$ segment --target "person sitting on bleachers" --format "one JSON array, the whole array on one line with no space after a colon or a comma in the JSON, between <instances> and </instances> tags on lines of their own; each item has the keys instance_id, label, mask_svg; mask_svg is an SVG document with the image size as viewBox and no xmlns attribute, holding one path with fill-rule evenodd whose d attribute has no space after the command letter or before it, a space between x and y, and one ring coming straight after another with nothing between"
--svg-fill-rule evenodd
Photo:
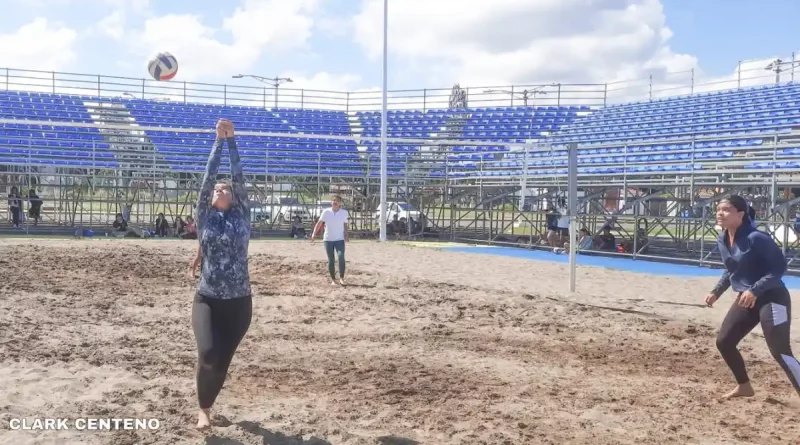
<instances>
[{"instance_id":1,"label":"person sitting on bleachers","mask_svg":"<svg viewBox=\"0 0 800 445\"><path fill-rule=\"evenodd\" d=\"M187 216L186 221L185 232L182 236L183 239L189 239L193 240L197 239L197 228L193 216Z\"/></svg>"},{"instance_id":2,"label":"person sitting on bleachers","mask_svg":"<svg viewBox=\"0 0 800 445\"><path fill-rule=\"evenodd\" d=\"M422 230L421 224L414 220L413 218L409 217L409 222L412 234L417 234L421 232Z\"/></svg>"},{"instance_id":3,"label":"person sitting on bleachers","mask_svg":"<svg viewBox=\"0 0 800 445\"><path fill-rule=\"evenodd\" d=\"M114 235L118 237L140 238L144 238L144 232L130 227L125 219L121 213L118 213L112 226L115 230Z\"/></svg>"},{"instance_id":4,"label":"person sitting on bleachers","mask_svg":"<svg viewBox=\"0 0 800 445\"><path fill-rule=\"evenodd\" d=\"M42 201L36 193L35 189L30 189L28 195L28 200L30 204L29 211L29 217L34 220L34 226L38 225L38 222L41 217L41 213Z\"/></svg>"},{"instance_id":5,"label":"person sitting on bleachers","mask_svg":"<svg viewBox=\"0 0 800 445\"><path fill-rule=\"evenodd\" d=\"M399 236L404 233L404 228L402 223L399 219L399 215L395 213L391 222L387 226L387 235L392 235Z\"/></svg>"},{"instance_id":6,"label":"person sitting on bleachers","mask_svg":"<svg viewBox=\"0 0 800 445\"><path fill-rule=\"evenodd\" d=\"M602 227L602 233L595 240L595 245L601 250L607 250L616 251L616 241L614 236L611 232L611 227L607 224Z\"/></svg>"},{"instance_id":7,"label":"person sitting on bleachers","mask_svg":"<svg viewBox=\"0 0 800 445\"><path fill-rule=\"evenodd\" d=\"M295 239L302 238L307 238L307 235L304 226L303 222L300 216L295 216L293 219L290 236Z\"/></svg>"},{"instance_id":8,"label":"person sitting on bleachers","mask_svg":"<svg viewBox=\"0 0 800 445\"><path fill-rule=\"evenodd\" d=\"M576 250L577 253L584 251L592 250L594 246L594 241L592 237L589 233L588 229L582 228L579 232L577 249ZM569 251L570 247L570 243L566 242L563 248L555 248L554 251L556 253L564 253Z\"/></svg>"},{"instance_id":9,"label":"person sitting on bleachers","mask_svg":"<svg viewBox=\"0 0 800 445\"><path fill-rule=\"evenodd\" d=\"M117 213L115 220L112 225L112 226L118 233L123 235L127 232L128 228L127 227L127 223L121 213Z\"/></svg>"},{"instance_id":10,"label":"person sitting on bleachers","mask_svg":"<svg viewBox=\"0 0 800 445\"><path fill-rule=\"evenodd\" d=\"M163 213L159 213L157 218L155 222L155 232L156 236L161 237L168 237L169 225Z\"/></svg>"},{"instance_id":11,"label":"person sitting on bleachers","mask_svg":"<svg viewBox=\"0 0 800 445\"><path fill-rule=\"evenodd\" d=\"M185 234L186 228L186 224L181 216L178 216L175 221L173 225L173 228L177 237L181 237Z\"/></svg>"}]
</instances>

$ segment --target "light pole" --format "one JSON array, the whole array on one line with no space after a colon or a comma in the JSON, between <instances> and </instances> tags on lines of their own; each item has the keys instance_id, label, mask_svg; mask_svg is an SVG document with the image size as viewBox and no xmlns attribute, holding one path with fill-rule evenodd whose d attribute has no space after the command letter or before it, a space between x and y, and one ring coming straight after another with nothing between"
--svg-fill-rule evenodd
<instances>
[{"instance_id":1,"label":"light pole","mask_svg":"<svg viewBox=\"0 0 800 445\"><path fill-rule=\"evenodd\" d=\"M294 81L290 78L283 78L279 77L269 78L261 76L246 74L239 74L231 77L233 78L240 79L246 77L252 78L268 85L272 86L274 90L274 108L278 108L278 90L280 86L284 83L290 83Z\"/></svg>"},{"instance_id":2,"label":"light pole","mask_svg":"<svg viewBox=\"0 0 800 445\"><path fill-rule=\"evenodd\" d=\"M773 61L767 65L764 69L768 71L772 71L775 72L775 83L778 84L780 83L781 73L786 71L791 68L792 72L792 79L793 75L795 66L800 66L800 62L794 60L790 61L784 61L778 58Z\"/></svg>"},{"instance_id":3,"label":"light pole","mask_svg":"<svg viewBox=\"0 0 800 445\"><path fill-rule=\"evenodd\" d=\"M387 157L387 113L388 59L388 0L384 0L383 5L383 49L382 82L381 146L380 157L380 211L379 242L387 242Z\"/></svg>"}]
</instances>

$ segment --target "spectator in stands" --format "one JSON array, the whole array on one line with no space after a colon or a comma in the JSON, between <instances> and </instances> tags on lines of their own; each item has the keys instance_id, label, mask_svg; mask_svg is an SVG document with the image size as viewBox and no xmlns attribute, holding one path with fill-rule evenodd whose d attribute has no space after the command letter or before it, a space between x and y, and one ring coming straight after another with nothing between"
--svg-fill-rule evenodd
<instances>
[{"instance_id":1,"label":"spectator in stands","mask_svg":"<svg viewBox=\"0 0 800 445\"><path fill-rule=\"evenodd\" d=\"M8 202L9 208L11 215L11 219L12 225L16 228L20 226L22 217L22 200L17 187L13 185L8 196Z\"/></svg>"},{"instance_id":2,"label":"spectator in stands","mask_svg":"<svg viewBox=\"0 0 800 445\"><path fill-rule=\"evenodd\" d=\"M169 234L169 223L163 213L159 213L156 219L156 236L160 236L162 238L166 238Z\"/></svg>"},{"instance_id":3,"label":"spectator in stands","mask_svg":"<svg viewBox=\"0 0 800 445\"><path fill-rule=\"evenodd\" d=\"M115 230L114 235L120 237L139 238L143 238L146 236L144 232L139 229L129 227L128 223L122 214L118 213L113 224L112 225Z\"/></svg>"},{"instance_id":4,"label":"spectator in stands","mask_svg":"<svg viewBox=\"0 0 800 445\"><path fill-rule=\"evenodd\" d=\"M399 219L399 214L395 213L391 222L387 226L387 235L391 235L398 236L404 234L404 228L402 223Z\"/></svg>"},{"instance_id":5,"label":"spectator in stands","mask_svg":"<svg viewBox=\"0 0 800 445\"><path fill-rule=\"evenodd\" d=\"M186 223L181 216L178 216L175 221L173 225L173 228L177 237L183 237L186 231Z\"/></svg>"},{"instance_id":6,"label":"spectator in stands","mask_svg":"<svg viewBox=\"0 0 800 445\"><path fill-rule=\"evenodd\" d=\"M128 229L127 223L122 214L121 213L117 213L114 221L112 226L116 231L118 236L123 236L127 233Z\"/></svg>"},{"instance_id":7,"label":"spectator in stands","mask_svg":"<svg viewBox=\"0 0 800 445\"><path fill-rule=\"evenodd\" d=\"M420 232L420 224L411 217L409 217L409 223L412 235Z\"/></svg>"},{"instance_id":8,"label":"spectator in stands","mask_svg":"<svg viewBox=\"0 0 800 445\"><path fill-rule=\"evenodd\" d=\"M293 219L290 236L295 239L300 238L305 238L307 237L303 222L300 216L295 216Z\"/></svg>"},{"instance_id":9,"label":"spectator in stands","mask_svg":"<svg viewBox=\"0 0 800 445\"><path fill-rule=\"evenodd\" d=\"M616 241L614 236L611 232L611 226L607 224L602 227L602 234L599 235L595 241L595 245L602 250L616 250Z\"/></svg>"},{"instance_id":10,"label":"spectator in stands","mask_svg":"<svg viewBox=\"0 0 800 445\"><path fill-rule=\"evenodd\" d=\"M161 237L168 237L169 224L166 219L164 213L159 213L157 218L155 222L155 230L156 236Z\"/></svg>"},{"instance_id":11,"label":"spectator in stands","mask_svg":"<svg viewBox=\"0 0 800 445\"><path fill-rule=\"evenodd\" d=\"M594 241L587 228L583 228L579 230L578 244L576 252L592 250L594 246ZM556 248L555 251L557 253L561 253L568 252L570 248L570 242L565 242L563 249Z\"/></svg>"},{"instance_id":12,"label":"spectator in stands","mask_svg":"<svg viewBox=\"0 0 800 445\"><path fill-rule=\"evenodd\" d=\"M193 216L187 216L186 223L185 232L182 237L185 239L189 239L193 240L197 239L197 228Z\"/></svg>"},{"instance_id":13,"label":"spectator in stands","mask_svg":"<svg viewBox=\"0 0 800 445\"><path fill-rule=\"evenodd\" d=\"M34 226L38 225L38 222L41 217L41 212L42 200L37 194L35 189L30 189L28 195L28 200L30 204L29 211L29 217L34 220Z\"/></svg>"}]
</instances>

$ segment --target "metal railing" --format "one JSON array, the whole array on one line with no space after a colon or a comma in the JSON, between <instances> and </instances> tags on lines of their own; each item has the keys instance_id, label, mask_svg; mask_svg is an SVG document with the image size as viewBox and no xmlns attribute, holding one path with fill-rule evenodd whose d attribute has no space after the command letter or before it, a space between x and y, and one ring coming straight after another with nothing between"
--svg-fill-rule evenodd
<instances>
[{"instance_id":1,"label":"metal railing","mask_svg":"<svg viewBox=\"0 0 800 445\"><path fill-rule=\"evenodd\" d=\"M379 90L349 92L279 87L219 84L179 81L162 82L150 79L4 68L0 68L0 90L11 90L98 97L108 97L249 106L272 108L276 104L281 108L325 109L345 111L379 110L381 106L381 94ZM556 83L526 85L465 87L468 105L472 107L533 106L555 106L576 105L601 106L625 102L655 100L667 97L794 81L800 63L793 52L790 59L766 66L763 61L739 61L734 73L728 76L708 77L695 70L650 75L642 79L613 81L606 83L584 83L578 84ZM388 92L388 109L419 109L423 110L448 108L451 88L439 88L395 90Z\"/></svg>"}]
</instances>

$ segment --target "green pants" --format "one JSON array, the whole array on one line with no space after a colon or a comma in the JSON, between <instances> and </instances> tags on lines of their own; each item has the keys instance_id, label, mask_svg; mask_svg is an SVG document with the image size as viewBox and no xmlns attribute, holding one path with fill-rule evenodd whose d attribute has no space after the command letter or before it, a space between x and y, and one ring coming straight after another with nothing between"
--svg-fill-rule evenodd
<instances>
[{"instance_id":1,"label":"green pants","mask_svg":"<svg viewBox=\"0 0 800 445\"><path fill-rule=\"evenodd\" d=\"M339 271L340 279L343 279L345 275L345 240L339 240L337 241L325 241L324 244L328 260L328 269L332 280L335 280L335 250L338 255Z\"/></svg>"}]
</instances>

